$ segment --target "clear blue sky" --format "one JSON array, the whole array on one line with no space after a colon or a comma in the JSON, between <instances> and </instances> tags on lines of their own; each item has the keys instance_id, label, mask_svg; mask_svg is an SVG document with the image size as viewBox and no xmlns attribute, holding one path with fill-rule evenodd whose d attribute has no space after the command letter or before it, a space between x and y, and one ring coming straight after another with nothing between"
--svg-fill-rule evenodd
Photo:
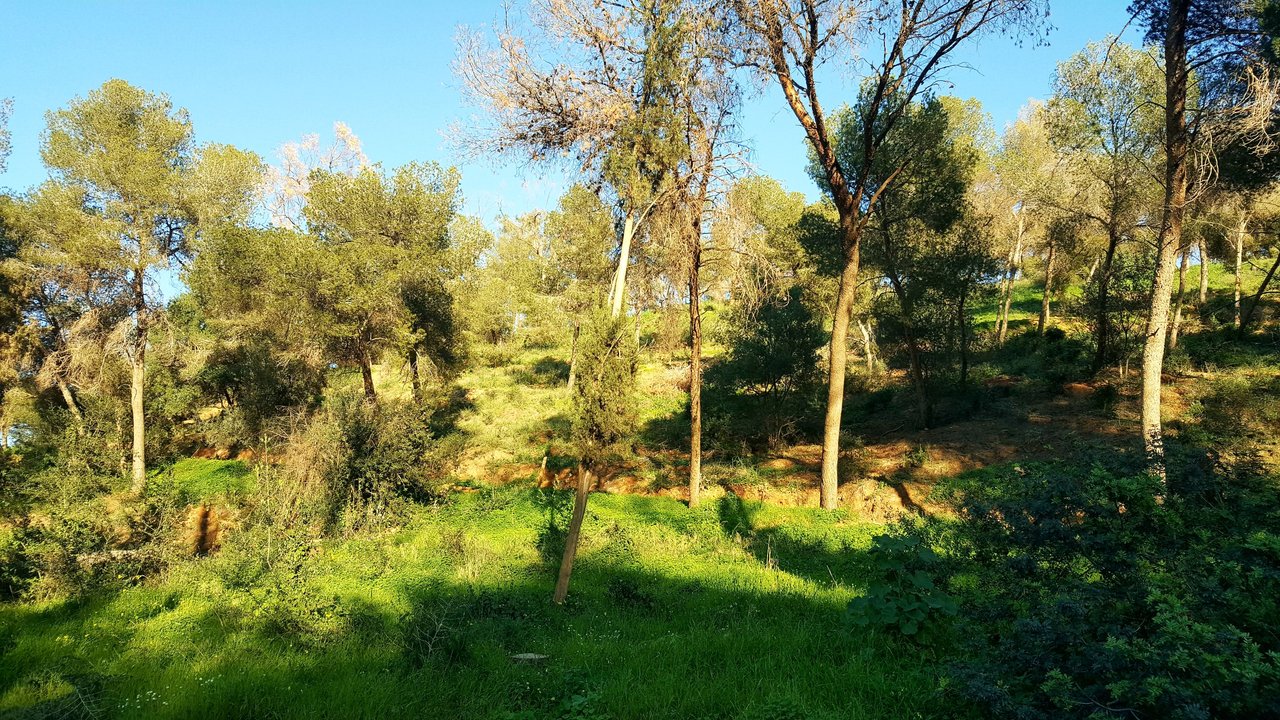
<instances>
[{"instance_id":1,"label":"clear blue sky","mask_svg":"<svg viewBox=\"0 0 1280 720\"><path fill-rule=\"evenodd\" d=\"M467 115L450 69L457 26L490 23L500 10L500 0L362 2L258 0L198 2L32 0L8 2L0 15L0 97L14 97L13 151L0 186L21 191L45 178L37 147L45 113L117 76L150 91L167 93L176 105L189 109L199 140L235 144L273 160L278 146L312 132L327 138L334 120L345 121L363 141L368 158L392 166L415 160L433 160L461 167L468 211L491 221L502 212L515 213L553 205L565 181L561 176L482 164L460 164L452 157L444 135L450 123ZM1127 0L1052 0L1050 45L1020 47L1005 38L987 38L957 58L972 68L953 71L954 95L978 97L1001 129L1028 99L1047 97L1055 64L1089 42L1119 31L1125 25ZM805 175L804 138L776 88L766 87L747 101L741 121L756 169L814 197L815 190ZM834 107L850 97L857 78L829 81L825 91Z\"/></svg>"}]
</instances>

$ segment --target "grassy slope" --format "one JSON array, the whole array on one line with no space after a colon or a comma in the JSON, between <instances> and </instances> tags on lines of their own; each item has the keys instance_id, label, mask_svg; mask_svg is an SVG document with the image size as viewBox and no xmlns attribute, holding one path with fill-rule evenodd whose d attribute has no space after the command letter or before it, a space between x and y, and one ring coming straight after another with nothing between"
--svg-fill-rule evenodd
<instances>
[{"instance_id":1,"label":"grassy slope","mask_svg":"<svg viewBox=\"0 0 1280 720\"><path fill-rule=\"evenodd\" d=\"M548 603L554 570L534 548L541 513L528 490L465 495L443 509L421 508L405 528L385 535L326 542L303 560L295 579L276 591L264 580L237 588L245 560L235 550L178 566L156 582L85 602L1 606L0 714L42 702L51 711L77 701L77 691L110 717L563 717L672 718L762 716L766 704L793 706L804 717L917 717L940 713L928 691L937 682L920 669L918 650L842 626L843 605L860 589L871 526L814 511L725 502L694 511L667 499L594 495L569 606L557 609ZM296 595L321 603L303 628L273 624L272 603ZM434 626L436 619L446 627L433 653L405 651L404 633ZM509 656L524 652L546 654L545 662L521 664ZM576 695L579 715L562 706ZM422 609L413 621L403 619L415 604Z\"/></svg>"}]
</instances>

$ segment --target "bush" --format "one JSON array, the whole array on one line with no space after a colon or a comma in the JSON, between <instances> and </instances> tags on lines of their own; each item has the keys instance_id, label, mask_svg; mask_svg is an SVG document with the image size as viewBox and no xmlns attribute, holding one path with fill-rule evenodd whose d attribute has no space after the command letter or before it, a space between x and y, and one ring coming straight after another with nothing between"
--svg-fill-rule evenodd
<instances>
[{"instance_id":1,"label":"bush","mask_svg":"<svg viewBox=\"0 0 1280 720\"><path fill-rule=\"evenodd\" d=\"M958 610L955 600L936 585L935 579L940 561L938 555L919 538L910 534L876 536L869 552L878 576L868 587L866 595L852 599L848 607L848 617L855 625L890 628L913 637L929 624L944 616L954 616Z\"/></svg>"}]
</instances>

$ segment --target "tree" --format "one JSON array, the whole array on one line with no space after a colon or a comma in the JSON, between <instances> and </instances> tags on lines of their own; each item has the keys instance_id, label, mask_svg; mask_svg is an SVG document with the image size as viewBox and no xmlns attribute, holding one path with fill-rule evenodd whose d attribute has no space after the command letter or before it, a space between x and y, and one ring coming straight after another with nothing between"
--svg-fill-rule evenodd
<instances>
[{"instance_id":1,"label":"tree","mask_svg":"<svg viewBox=\"0 0 1280 720\"><path fill-rule=\"evenodd\" d=\"M1270 75L1256 72L1270 46L1269 29L1258 22L1267 5L1238 0L1134 0L1129 10L1146 24L1148 41L1161 42L1164 68L1164 195L1142 365L1141 436L1151 470L1163 479L1165 471L1161 407L1161 385L1176 257L1182 245L1182 228L1188 198L1193 149L1211 157L1213 148L1207 141L1215 138L1219 141L1269 130L1274 101L1250 103L1255 99L1271 100L1275 93L1256 82Z\"/></svg>"},{"instance_id":2,"label":"tree","mask_svg":"<svg viewBox=\"0 0 1280 720\"><path fill-rule=\"evenodd\" d=\"M451 366L454 357L452 308L443 284L447 276L449 228L456 211L460 177L456 169L446 169L434 163L411 163L386 174L378 165L363 168L354 175L313 170L303 212L309 232L317 239L318 284L310 296L313 310L319 314L331 357L360 367L366 399L376 399L371 366L385 349L400 348L407 358L413 382L419 396L418 359L423 353Z\"/></svg>"},{"instance_id":3,"label":"tree","mask_svg":"<svg viewBox=\"0 0 1280 720\"><path fill-rule=\"evenodd\" d=\"M1050 138L1074 192L1052 200L1063 212L1093 226L1105 235L1106 244L1096 276L1095 339L1094 371L1112 360L1109 284L1116 255L1122 243L1132 238L1146 217L1155 195L1153 163L1158 160L1159 128L1158 102L1159 68L1147 53L1112 39L1091 44L1058 66L1054 94L1047 107Z\"/></svg>"},{"instance_id":4,"label":"tree","mask_svg":"<svg viewBox=\"0 0 1280 720\"><path fill-rule=\"evenodd\" d=\"M848 328L858 279L862 235L869 221L866 211L895 179L900 170L877 174L877 185L868 172L886 138L907 110L947 67L946 58L969 39L988 30L1031 27L1036 21L1037 0L907 0L901 4L870 0L736 0L730 4L737 62L779 88L804 132L838 215L841 268L830 343L827 409L824 423L821 507L834 510L838 503L837 465L847 359ZM860 104L862 136L852 140L857 146L855 165L842 164L834 131L828 122L818 82L818 69L832 58L853 58L870 66Z\"/></svg>"},{"instance_id":5,"label":"tree","mask_svg":"<svg viewBox=\"0 0 1280 720\"><path fill-rule=\"evenodd\" d=\"M592 309L602 305L610 275L611 266L608 255L613 246L614 234L612 213L599 196L582 184L571 187L559 200L557 209L548 214L545 229L557 267L564 276L564 288L561 293L562 307L572 320L572 332L568 386L571 392L575 386L577 365L577 347L583 319Z\"/></svg>"},{"instance_id":6,"label":"tree","mask_svg":"<svg viewBox=\"0 0 1280 720\"><path fill-rule=\"evenodd\" d=\"M40 249L55 264L82 275L92 274L101 278L103 294L93 299L95 304L127 307L127 327L122 326L123 349L131 367L132 457L132 489L141 493L146 481L144 388L146 384L146 356L149 330L164 314L155 297L156 278L190 254L191 242L200 229L245 218L261 171L258 158L222 145L194 146L187 112L175 109L166 96L150 94L119 80L111 80L84 98L75 100L65 109L49 113L40 153L53 176L47 194L67 212L80 212L82 231L68 236L46 226Z\"/></svg>"},{"instance_id":7,"label":"tree","mask_svg":"<svg viewBox=\"0 0 1280 720\"><path fill-rule=\"evenodd\" d=\"M12 112L13 104L12 98L0 98L0 173L4 173L8 157L11 151L11 133L8 127L8 122Z\"/></svg>"}]
</instances>

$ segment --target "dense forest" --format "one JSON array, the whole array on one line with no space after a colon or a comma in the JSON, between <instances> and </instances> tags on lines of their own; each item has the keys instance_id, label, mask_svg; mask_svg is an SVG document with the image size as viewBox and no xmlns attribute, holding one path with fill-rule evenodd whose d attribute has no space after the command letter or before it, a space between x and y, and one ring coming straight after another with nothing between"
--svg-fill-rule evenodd
<instances>
[{"instance_id":1,"label":"dense forest","mask_svg":"<svg viewBox=\"0 0 1280 720\"><path fill-rule=\"evenodd\" d=\"M1005 35L1035 46L1054 32L1043 0L526 0L489 26L459 30L452 75L473 114L447 131L456 156L569 172L577 180L553 206L488 222L466 213L459 170L436 162L379 163L346 124L284 145L272 158L198 136L199 122L161 91L114 78L48 111L39 143L46 181L0 194L0 718L430 717L435 718L1280 718L1280 49L1274 0L1135 0L1128 27L1109 28L1058 65L1049 93L1000 129L954 74L958 53L983 37ZM810 187L792 187L754 170L750 147L785 140L807 161ZM739 120L746 97L770 100L792 135L746 137ZM13 138L0 129L0 171Z\"/></svg>"}]
</instances>

